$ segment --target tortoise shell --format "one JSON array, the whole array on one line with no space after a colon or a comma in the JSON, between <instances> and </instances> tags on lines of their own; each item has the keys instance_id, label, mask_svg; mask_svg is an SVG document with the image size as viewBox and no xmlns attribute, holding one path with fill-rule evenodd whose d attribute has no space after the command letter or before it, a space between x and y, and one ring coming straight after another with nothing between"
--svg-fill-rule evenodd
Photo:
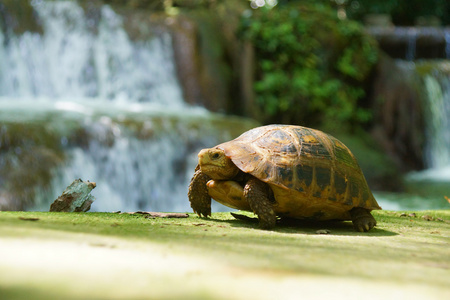
<instances>
[{"instance_id":1,"label":"tortoise shell","mask_svg":"<svg viewBox=\"0 0 450 300\"><path fill-rule=\"evenodd\" d=\"M348 211L354 207L361 207L369 210L380 209L369 188L365 178L354 156L344 144L335 138L321 131L300 126L284 125L267 125L249 130L234 140L218 145L225 153L241 171L250 174L269 185L273 191L276 203L274 209L277 215L303 219L328 220L332 219L347 220L351 219ZM249 205L243 204L239 209L247 210Z\"/></svg>"}]
</instances>

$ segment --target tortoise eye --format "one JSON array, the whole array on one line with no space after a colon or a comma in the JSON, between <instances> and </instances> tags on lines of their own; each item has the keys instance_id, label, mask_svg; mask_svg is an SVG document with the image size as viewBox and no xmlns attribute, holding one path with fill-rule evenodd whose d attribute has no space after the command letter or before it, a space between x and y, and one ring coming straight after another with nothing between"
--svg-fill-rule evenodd
<instances>
[{"instance_id":1,"label":"tortoise eye","mask_svg":"<svg viewBox=\"0 0 450 300\"><path fill-rule=\"evenodd\" d=\"M220 156L220 154L218 153L214 153L212 156L213 159L218 159Z\"/></svg>"}]
</instances>

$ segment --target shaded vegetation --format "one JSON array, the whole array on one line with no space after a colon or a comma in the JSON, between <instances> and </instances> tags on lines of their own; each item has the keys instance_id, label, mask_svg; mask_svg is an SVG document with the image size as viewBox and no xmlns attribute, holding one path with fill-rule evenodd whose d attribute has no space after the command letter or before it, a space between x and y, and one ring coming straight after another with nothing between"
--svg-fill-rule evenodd
<instances>
[{"instance_id":1,"label":"shaded vegetation","mask_svg":"<svg viewBox=\"0 0 450 300\"><path fill-rule=\"evenodd\" d=\"M326 6L318 4L298 4L267 9L259 9L243 20L243 25L241 29L242 37L251 41L255 48L255 58L257 65L255 88L256 97L264 112L268 117L265 121L308 125L313 126L326 123L345 125L366 123L372 115L361 103L366 95L365 83L377 59L377 49L374 41L364 33L362 27L356 22L340 20L334 11Z\"/></svg>"},{"instance_id":2,"label":"shaded vegetation","mask_svg":"<svg viewBox=\"0 0 450 300\"><path fill-rule=\"evenodd\" d=\"M446 0L429 0L431 1L413 0L409 1L393 0L376 1L370 0L348 0L344 1L349 17L361 20L368 14L387 14L391 16L394 24L402 26L414 26L421 17L424 18L433 16L439 18L443 25L450 24L450 2Z\"/></svg>"},{"instance_id":3,"label":"shaded vegetation","mask_svg":"<svg viewBox=\"0 0 450 300\"><path fill-rule=\"evenodd\" d=\"M3 208L16 209L22 209L33 202L37 186L43 189L48 187L51 179L53 175L52 170L56 167L64 160L65 156L61 142L61 137L57 131L44 123L25 124L15 123L3 123L0 127L0 188L3 192L0 196L7 204L3 203Z\"/></svg>"}]
</instances>

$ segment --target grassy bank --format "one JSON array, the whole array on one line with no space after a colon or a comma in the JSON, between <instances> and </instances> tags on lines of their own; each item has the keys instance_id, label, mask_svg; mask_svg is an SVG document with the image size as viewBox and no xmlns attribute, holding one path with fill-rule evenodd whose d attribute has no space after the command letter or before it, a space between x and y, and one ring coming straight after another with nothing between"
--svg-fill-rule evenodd
<instances>
[{"instance_id":1,"label":"grassy bank","mask_svg":"<svg viewBox=\"0 0 450 300\"><path fill-rule=\"evenodd\" d=\"M235 219L228 213L214 213L212 219L202 219L192 215L185 219L145 218L140 215L95 213L0 212L0 299L45 298L75 299L82 298L107 299L263 299L316 298L321 299L325 297L355 299L362 297L372 299L444 299L450 296L450 210L416 212L415 216L400 212L381 211L373 212L379 225L367 234L354 232L350 223L311 223L281 224L273 231L254 230L255 223ZM317 234L320 229L328 229L330 234Z\"/></svg>"}]
</instances>

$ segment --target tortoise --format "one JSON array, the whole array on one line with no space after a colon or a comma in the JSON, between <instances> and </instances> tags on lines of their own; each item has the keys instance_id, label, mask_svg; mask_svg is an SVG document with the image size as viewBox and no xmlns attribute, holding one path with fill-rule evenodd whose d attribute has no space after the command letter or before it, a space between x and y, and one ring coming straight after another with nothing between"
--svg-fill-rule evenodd
<instances>
[{"instance_id":1,"label":"tortoise","mask_svg":"<svg viewBox=\"0 0 450 300\"><path fill-rule=\"evenodd\" d=\"M355 230L362 232L371 230L377 223L370 212L381 208L377 203L355 158L348 148L337 139L321 131L301 126L287 125L266 125L249 130L235 139L218 145L212 148L201 150L198 155L199 161L189 187L188 196L193 211L201 217L211 216L211 198L231 208L253 212L258 216L260 229L272 229L276 224L277 217L313 220L352 220Z\"/></svg>"}]
</instances>

